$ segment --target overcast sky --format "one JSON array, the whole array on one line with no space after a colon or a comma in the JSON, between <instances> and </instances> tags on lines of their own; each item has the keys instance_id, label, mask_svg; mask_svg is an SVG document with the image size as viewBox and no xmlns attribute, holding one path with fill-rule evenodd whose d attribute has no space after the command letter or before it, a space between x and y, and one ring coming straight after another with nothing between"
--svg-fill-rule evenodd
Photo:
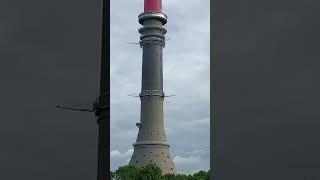
<instances>
[{"instance_id":1,"label":"overcast sky","mask_svg":"<svg viewBox=\"0 0 320 180\"><path fill-rule=\"evenodd\" d=\"M187 0L189 1L177 0L173 1L167 0L163 0L163 11L168 17L168 22L166 26L168 32L166 36L169 40L166 45L163 52L164 86L164 92L168 95L177 95L165 99L164 108L164 116L165 128L169 143L171 144L171 153L178 172L191 173L200 169L205 170L209 170L210 153L209 155L210 112L209 107L210 99L210 66L210 17L209 0ZM143 0L111 0L111 30L110 34L111 38L111 137L111 166L112 170L116 169L118 166L127 164L133 151L132 143L136 140L138 129L134 124L140 120L140 98L128 97L128 95L139 95L141 87L142 51L139 45L127 43L137 43L139 40L138 28L142 26L138 22L138 16L143 10Z\"/></svg>"}]
</instances>

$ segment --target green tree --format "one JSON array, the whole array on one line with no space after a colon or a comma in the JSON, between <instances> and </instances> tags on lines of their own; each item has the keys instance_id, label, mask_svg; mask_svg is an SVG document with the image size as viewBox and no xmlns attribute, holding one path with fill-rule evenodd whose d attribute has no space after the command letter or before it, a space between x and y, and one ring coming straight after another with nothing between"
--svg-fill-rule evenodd
<instances>
[{"instance_id":1,"label":"green tree","mask_svg":"<svg viewBox=\"0 0 320 180\"><path fill-rule=\"evenodd\" d=\"M160 168L154 164L149 164L147 165L141 170L138 178L140 179L138 180L162 180L162 172Z\"/></svg>"},{"instance_id":2,"label":"green tree","mask_svg":"<svg viewBox=\"0 0 320 180\"><path fill-rule=\"evenodd\" d=\"M209 180L209 171L202 171L202 170L198 172L194 174L193 175L193 180Z\"/></svg>"},{"instance_id":3,"label":"green tree","mask_svg":"<svg viewBox=\"0 0 320 180\"><path fill-rule=\"evenodd\" d=\"M110 170L110 175L111 179L115 178L115 173Z\"/></svg>"},{"instance_id":4,"label":"green tree","mask_svg":"<svg viewBox=\"0 0 320 180\"><path fill-rule=\"evenodd\" d=\"M166 174L162 176L162 179L165 180L176 180L176 176L173 174Z\"/></svg>"},{"instance_id":5,"label":"green tree","mask_svg":"<svg viewBox=\"0 0 320 180\"><path fill-rule=\"evenodd\" d=\"M192 176L190 175L181 174L177 174L175 177L175 180L192 180Z\"/></svg>"},{"instance_id":6,"label":"green tree","mask_svg":"<svg viewBox=\"0 0 320 180\"><path fill-rule=\"evenodd\" d=\"M119 167L115 172L110 171L110 175L112 179L121 180L209 180L210 170L206 171L201 171L197 172L192 175L179 174L173 175L175 174L170 174L162 175L161 169L157 166L154 164L149 164L142 169L141 169L135 166L130 165L124 166Z\"/></svg>"},{"instance_id":7,"label":"green tree","mask_svg":"<svg viewBox=\"0 0 320 180\"><path fill-rule=\"evenodd\" d=\"M115 172L115 179L118 180L139 180L139 175L141 174L141 170L138 167L130 165L126 165L128 166L122 166L118 168Z\"/></svg>"}]
</instances>

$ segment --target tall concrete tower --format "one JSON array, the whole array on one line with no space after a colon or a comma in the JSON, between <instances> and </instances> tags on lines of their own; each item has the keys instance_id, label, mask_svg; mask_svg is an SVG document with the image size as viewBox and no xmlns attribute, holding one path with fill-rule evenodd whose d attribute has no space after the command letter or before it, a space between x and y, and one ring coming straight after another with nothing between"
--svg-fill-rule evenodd
<instances>
[{"instance_id":1,"label":"tall concrete tower","mask_svg":"<svg viewBox=\"0 0 320 180\"><path fill-rule=\"evenodd\" d=\"M137 166L142 168L148 164L153 163L160 167L163 174L175 174L176 170L171 157L169 150L170 145L167 142L163 120L163 102L165 96L163 90L162 50L165 45L165 37L166 29L162 27L167 23L167 16L162 11L162 4L161 0L144 0L144 12L139 15L139 23L144 26L139 29L140 37L140 45L143 50L142 67L142 80L141 93L139 94L141 102L141 109L140 122L136 124L139 129L136 142L133 144L134 148L134 151L129 164Z\"/></svg>"}]
</instances>

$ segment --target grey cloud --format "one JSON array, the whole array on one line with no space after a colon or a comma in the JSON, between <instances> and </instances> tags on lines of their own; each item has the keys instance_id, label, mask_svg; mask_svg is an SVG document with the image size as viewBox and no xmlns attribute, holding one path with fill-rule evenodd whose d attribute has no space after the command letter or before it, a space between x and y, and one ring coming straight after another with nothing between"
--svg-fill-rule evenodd
<instances>
[{"instance_id":1,"label":"grey cloud","mask_svg":"<svg viewBox=\"0 0 320 180\"><path fill-rule=\"evenodd\" d=\"M133 152L133 149L128 149L127 151L122 153L118 150L112 150L110 153L111 164L112 168L111 169L112 171L116 170L115 166L116 167L127 165L130 159Z\"/></svg>"}]
</instances>

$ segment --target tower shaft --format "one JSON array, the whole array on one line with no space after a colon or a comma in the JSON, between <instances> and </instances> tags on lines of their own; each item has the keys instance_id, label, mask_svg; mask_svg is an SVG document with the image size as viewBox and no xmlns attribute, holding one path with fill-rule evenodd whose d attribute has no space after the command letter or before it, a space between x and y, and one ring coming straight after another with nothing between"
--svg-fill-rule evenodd
<instances>
[{"instance_id":1,"label":"tower shaft","mask_svg":"<svg viewBox=\"0 0 320 180\"><path fill-rule=\"evenodd\" d=\"M144 26L138 30L141 35L140 40L140 45L143 49L142 68L142 81L140 97L141 103L141 108L140 123L138 123L139 130L136 142L133 144L134 148L134 151L129 164L135 165L142 168L149 163L154 163L161 169L163 174L175 174L176 170L171 157L169 150L170 145L168 144L164 128L163 115L163 103L164 99L163 84L162 50L165 45L165 37L166 29L162 28L167 21L166 15L161 12L161 0L145 0L145 12L139 15L139 23Z\"/></svg>"}]
</instances>

